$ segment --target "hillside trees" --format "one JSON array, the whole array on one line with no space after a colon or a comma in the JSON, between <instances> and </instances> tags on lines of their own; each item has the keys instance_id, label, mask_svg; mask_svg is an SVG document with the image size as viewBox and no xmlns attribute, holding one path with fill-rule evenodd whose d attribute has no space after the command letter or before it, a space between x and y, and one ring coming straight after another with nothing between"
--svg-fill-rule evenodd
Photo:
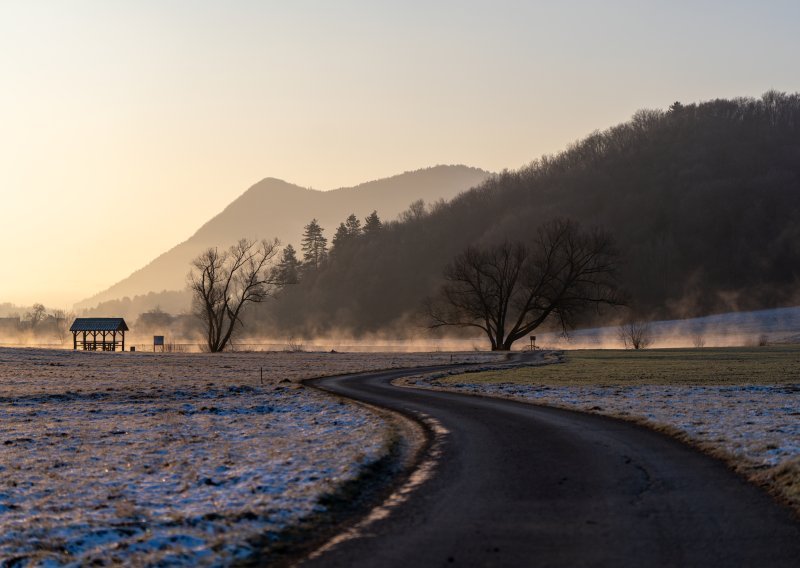
<instances>
[{"instance_id":1,"label":"hillside trees","mask_svg":"<svg viewBox=\"0 0 800 568\"><path fill-rule=\"evenodd\" d=\"M304 227L304 231L301 243L301 247L303 254L303 268L309 270L319 270L327 259L327 239L323 234L323 230L315 217L309 224Z\"/></svg>"},{"instance_id":2,"label":"hillside trees","mask_svg":"<svg viewBox=\"0 0 800 568\"><path fill-rule=\"evenodd\" d=\"M357 237L361 235L362 231L361 223L354 213L352 213L346 218L345 224L348 236L353 238Z\"/></svg>"},{"instance_id":3,"label":"hillside trees","mask_svg":"<svg viewBox=\"0 0 800 568\"><path fill-rule=\"evenodd\" d=\"M432 328L449 326L478 328L488 336L492 350L510 350L513 343L529 334L552 317L557 321L565 332L574 325L576 316L592 305L620 305L622 301L614 277L618 254L609 236L601 231L582 231L577 223L567 220L555 220L542 226L530 245L507 241L491 246L470 246L453 260L445 270L445 281L438 298L428 301L427 306Z\"/></svg>"},{"instance_id":4,"label":"hillside trees","mask_svg":"<svg viewBox=\"0 0 800 568\"><path fill-rule=\"evenodd\" d=\"M363 229L363 234L370 236L375 234L381 230L383 226L381 221L375 209L371 214L365 218L365 221Z\"/></svg>"},{"instance_id":5,"label":"hillside trees","mask_svg":"<svg viewBox=\"0 0 800 568\"><path fill-rule=\"evenodd\" d=\"M194 259L188 279L193 301L193 311L205 326L207 347L210 352L222 352L228 344L238 324L242 324L242 312L248 303L258 304L274 294L276 285L270 265L278 250L279 241L252 241L242 238L237 244L222 252L211 247Z\"/></svg>"},{"instance_id":6,"label":"hillside trees","mask_svg":"<svg viewBox=\"0 0 800 568\"><path fill-rule=\"evenodd\" d=\"M332 241L331 255L335 255L333 254L362 235L361 221L354 214L350 214L345 221L339 225Z\"/></svg>"},{"instance_id":7,"label":"hillside trees","mask_svg":"<svg viewBox=\"0 0 800 568\"><path fill-rule=\"evenodd\" d=\"M340 248L348 239L348 233L346 225L341 222L336 231L332 240L331 255L334 256L338 248Z\"/></svg>"},{"instance_id":8,"label":"hillside trees","mask_svg":"<svg viewBox=\"0 0 800 568\"><path fill-rule=\"evenodd\" d=\"M763 97L676 104L669 110L638 113L629 121L589 135L559 154L544 156L519 169L502 172L432 211L417 206L404 217L407 221L385 223L381 231L355 242L313 280L301 283L278 309L274 324L283 330L289 325L302 334L304 324L321 333L331 325L357 333L376 332L389 328L400 333L412 322L413 311L423 299L436 293L442 283L442 268L470 244L529 240L533 230L554 217L567 217L588 226L602 226L612 231L624 262L619 265L619 279L639 312L652 319L693 317L728 311L797 305L800 293L800 94L767 93ZM605 324L589 309L578 325Z\"/></svg>"},{"instance_id":9,"label":"hillside trees","mask_svg":"<svg viewBox=\"0 0 800 568\"><path fill-rule=\"evenodd\" d=\"M297 258L295 248L289 243L283 250L281 258L277 266L272 269L273 278L278 285L283 286L297 283L299 278L300 263Z\"/></svg>"},{"instance_id":10,"label":"hillside trees","mask_svg":"<svg viewBox=\"0 0 800 568\"><path fill-rule=\"evenodd\" d=\"M426 207L424 199L418 199L410 204L407 210L403 211L399 216L400 221L408 223L414 221L418 221L426 216Z\"/></svg>"}]
</instances>

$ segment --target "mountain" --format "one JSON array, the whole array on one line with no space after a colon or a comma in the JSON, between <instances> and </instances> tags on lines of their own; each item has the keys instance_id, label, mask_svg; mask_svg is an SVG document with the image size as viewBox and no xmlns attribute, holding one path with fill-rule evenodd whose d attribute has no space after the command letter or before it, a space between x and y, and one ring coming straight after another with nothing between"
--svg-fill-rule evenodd
<instances>
[{"instance_id":1,"label":"mountain","mask_svg":"<svg viewBox=\"0 0 800 568\"><path fill-rule=\"evenodd\" d=\"M100 293L77 304L76 309L90 309L101 303L126 297L143 296L151 292L180 290L184 288L191 260L209 246L228 246L243 238L279 238L283 244L291 243L297 248L304 226L313 218L317 218L330 240L336 228L349 214L354 213L362 219L376 209L384 221L395 219L411 202L420 199L430 202L450 199L462 192L485 181L491 175L485 171L460 165L452 166L440 165L361 184L357 186L326 191L307 189L273 178L266 178L251 187L216 216L206 223L186 241L177 245L128 277Z\"/></svg>"},{"instance_id":2,"label":"mountain","mask_svg":"<svg viewBox=\"0 0 800 568\"><path fill-rule=\"evenodd\" d=\"M433 211L390 227L375 236L358 238L340 251L328 266L285 292L281 300L260 307L254 323L297 334L329 333L334 330L357 335L378 332L397 333L424 299L438 291L444 266L465 246L507 239L529 241L541 224L555 217L570 217L585 226L600 226L613 234L622 257L618 278L631 297L631 307L645 316L660 319L695 317L735 310L755 310L800 304L800 95L770 92L759 98L720 99L696 104L675 103L667 110L639 110L630 121L590 135L556 156L545 156L516 171L503 172Z\"/></svg>"}]
</instances>

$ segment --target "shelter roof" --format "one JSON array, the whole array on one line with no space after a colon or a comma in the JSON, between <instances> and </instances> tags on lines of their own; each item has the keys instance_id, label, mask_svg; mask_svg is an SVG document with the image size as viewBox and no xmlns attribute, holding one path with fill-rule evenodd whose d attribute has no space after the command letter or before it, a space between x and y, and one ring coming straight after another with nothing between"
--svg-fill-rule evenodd
<instances>
[{"instance_id":1,"label":"shelter roof","mask_svg":"<svg viewBox=\"0 0 800 568\"><path fill-rule=\"evenodd\" d=\"M77 318L70 327L70 331L128 331L128 327L123 318Z\"/></svg>"}]
</instances>

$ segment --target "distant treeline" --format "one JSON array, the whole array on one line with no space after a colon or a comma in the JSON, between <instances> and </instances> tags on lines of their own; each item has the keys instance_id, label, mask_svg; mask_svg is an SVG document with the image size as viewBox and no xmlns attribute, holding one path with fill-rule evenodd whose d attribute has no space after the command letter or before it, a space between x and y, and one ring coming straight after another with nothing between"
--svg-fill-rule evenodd
<instances>
[{"instance_id":1,"label":"distant treeline","mask_svg":"<svg viewBox=\"0 0 800 568\"><path fill-rule=\"evenodd\" d=\"M60 309L49 309L40 303L36 303L29 307L21 307L8 303L1 303L0 308L0 340L8 342L19 342L23 343L36 342L62 342L67 338L69 328L75 314L68 310Z\"/></svg>"},{"instance_id":2,"label":"distant treeline","mask_svg":"<svg viewBox=\"0 0 800 568\"><path fill-rule=\"evenodd\" d=\"M641 110L629 122L590 135L556 156L545 156L516 171L506 171L448 202L440 201L428 206L417 200L396 221L382 222L376 213L367 218L346 217L338 227L322 227L314 219L305 229L301 250L284 251L275 272L288 284L275 299L253 307L246 317L246 335L298 336L338 332L355 335L371 333L403 334L409 326L419 327L425 322L418 317L420 304L440 287L444 266L468 245L495 242L505 239L528 241L542 223L557 217L576 219L586 227L599 226L613 233L623 260L619 277L630 298L631 308L645 318L684 318L734 310L770 308L800 303L800 95L769 91L759 99L715 100L697 104L674 103L668 110ZM102 304L85 315L123 314L130 319L158 305L171 314L188 310L188 291L156 293ZM169 322L186 334L186 318Z\"/></svg>"},{"instance_id":3,"label":"distant treeline","mask_svg":"<svg viewBox=\"0 0 800 568\"><path fill-rule=\"evenodd\" d=\"M800 297L800 96L770 91L760 99L715 100L698 104L673 103L668 110L639 110L629 122L592 134L556 156L545 156L516 171L506 171L450 201L428 209L416 203L400 220L355 238L339 240L332 254L314 270L303 270L298 283L287 287L278 300L260 305L249 321L257 328L270 333L313 333L340 330L356 334L380 331L407 324L422 301L440 286L443 267L467 245L504 239L530 239L539 225L555 217L573 218L586 226L600 226L612 232L625 260L619 276L635 310L651 317L665 318L697 316L735 309L758 309L798 303Z\"/></svg>"},{"instance_id":4,"label":"distant treeline","mask_svg":"<svg viewBox=\"0 0 800 568\"><path fill-rule=\"evenodd\" d=\"M141 314L148 312L176 314L184 314L190 311L191 296L188 290L170 291L165 291L159 292L151 292L147 294L107 301L99 304L94 308L80 310L79 315L83 317L123 317L133 322ZM186 269L188 273L188 264Z\"/></svg>"}]
</instances>

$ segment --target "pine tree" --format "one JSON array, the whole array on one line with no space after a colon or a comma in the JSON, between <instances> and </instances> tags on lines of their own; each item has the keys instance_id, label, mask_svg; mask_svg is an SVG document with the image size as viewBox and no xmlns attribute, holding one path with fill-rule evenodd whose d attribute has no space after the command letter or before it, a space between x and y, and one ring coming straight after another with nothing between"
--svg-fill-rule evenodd
<instances>
[{"instance_id":1,"label":"pine tree","mask_svg":"<svg viewBox=\"0 0 800 568\"><path fill-rule=\"evenodd\" d=\"M354 238L360 236L362 232L360 219L359 221L355 214L351 213L345 221L346 229L348 237Z\"/></svg>"},{"instance_id":2,"label":"pine tree","mask_svg":"<svg viewBox=\"0 0 800 568\"><path fill-rule=\"evenodd\" d=\"M324 263L327 257L327 240L323 235L323 230L316 219L312 219L310 223L304 227L303 237L301 244L303 255L303 267L307 269L318 270Z\"/></svg>"},{"instance_id":3,"label":"pine tree","mask_svg":"<svg viewBox=\"0 0 800 568\"><path fill-rule=\"evenodd\" d=\"M378 232L383 228L382 223L375 209L369 216L365 218L365 222L363 232L366 235L372 235Z\"/></svg>"},{"instance_id":4,"label":"pine tree","mask_svg":"<svg viewBox=\"0 0 800 568\"><path fill-rule=\"evenodd\" d=\"M332 240L332 245L331 254L334 255L336 251L340 249L344 243L350 239L350 236L347 227L344 223L340 223Z\"/></svg>"},{"instance_id":5,"label":"pine tree","mask_svg":"<svg viewBox=\"0 0 800 568\"><path fill-rule=\"evenodd\" d=\"M296 284L299 280L299 273L298 271L300 264L296 256L296 251L290 243L283 251L281 260L274 270L274 275L275 279L281 286L291 284Z\"/></svg>"},{"instance_id":6,"label":"pine tree","mask_svg":"<svg viewBox=\"0 0 800 568\"><path fill-rule=\"evenodd\" d=\"M332 241L331 256L333 256L344 247L346 242L351 242L359 237L362 233L361 223L355 214L351 214L347 217L346 221L340 224Z\"/></svg>"}]
</instances>

